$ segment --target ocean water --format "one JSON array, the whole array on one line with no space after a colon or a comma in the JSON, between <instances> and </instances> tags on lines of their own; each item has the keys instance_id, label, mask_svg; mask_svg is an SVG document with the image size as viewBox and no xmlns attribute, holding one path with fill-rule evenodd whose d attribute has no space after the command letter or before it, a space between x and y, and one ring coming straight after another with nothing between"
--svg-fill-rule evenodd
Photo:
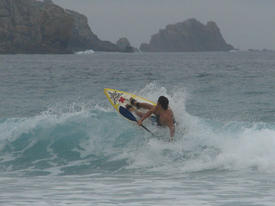
<instances>
[{"instance_id":1,"label":"ocean water","mask_svg":"<svg viewBox=\"0 0 275 206\"><path fill-rule=\"evenodd\" d=\"M270 206L275 204L275 53L269 52L206 52L202 53L144 53L127 54L113 53L97 53L82 55L0 55L0 206L7 206L112 205L139 205L234 206L261 205ZM169 137L167 129L155 128L155 132L162 134L161 138L153 137L144 130L120 117L111 106L102 91L105 87L119 89L140 95L155 101L161 94L168 97L178 123L174 143L167 143Z\"/></svg>"}]
</instances>

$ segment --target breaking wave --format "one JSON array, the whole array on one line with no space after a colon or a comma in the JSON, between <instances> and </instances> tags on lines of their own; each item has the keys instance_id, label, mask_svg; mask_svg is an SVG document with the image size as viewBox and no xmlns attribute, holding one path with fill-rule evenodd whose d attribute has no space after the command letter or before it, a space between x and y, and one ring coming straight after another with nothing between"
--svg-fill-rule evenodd
<instances>
[{"instance_id":1,"label":"breaking wave","mask_svg":"<svg viewBox=\"0 0 275 206\"><path fill-rule=\"evenodd\" d=\"M153 137L137 126L126 121L122 118L107 104L101 102L97 104L83 103L49 107L47 111L32 117L0 119L0 172L13 173L27 175L60 175L120 172L153 172L168 171L172 173L200 172L206 170L246 170L275 171L275 124L258 122L254 123L246 122L220 122L216 120L203 119L187 113L184 104L187 94L183 89L177 89L171 95L166 89L155 84L150 84L140 91L129 91L153 100L164 94L169 98L178 123L175 137L176 141L168 144L168 130L161 128L153 128L160 137Z\"/></svg>"}]
</instances>

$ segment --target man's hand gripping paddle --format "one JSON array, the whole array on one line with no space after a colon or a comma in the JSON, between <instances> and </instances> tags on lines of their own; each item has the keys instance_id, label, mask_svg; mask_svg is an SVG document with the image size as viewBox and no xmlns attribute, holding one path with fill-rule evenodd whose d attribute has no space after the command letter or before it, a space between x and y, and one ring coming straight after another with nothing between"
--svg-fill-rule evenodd
<instances>
[{"instance_id":1,"label":"man's hand gripping paddle","mask_svg":"<svg viewBox=\"0 0 275 206\"><path fill-rule=\"evenodd\" d=\"M126 118L131 121L137 122L137 120L135 116L128 110L125 108L121 106L120 105L119 110L120 114L122 115ZM155 136L150 130L143 125L140 126L143 128L152 135Z\"/></svg>"}]
</instances>

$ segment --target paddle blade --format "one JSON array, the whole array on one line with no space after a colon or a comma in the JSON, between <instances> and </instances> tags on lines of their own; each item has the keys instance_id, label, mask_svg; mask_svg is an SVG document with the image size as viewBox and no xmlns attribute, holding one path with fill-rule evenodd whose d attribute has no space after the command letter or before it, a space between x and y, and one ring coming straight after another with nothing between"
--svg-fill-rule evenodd
<instances>
[{"instance_id":1,"label":"paddle blade","mask_svg":"<svg viewBox=\"0 0 275 206\"><path fill-rule=\"evenodd\" d=\"M135 116L128 110L125 108L121 106L120 105L119 110L120 114L124 116L126 118L131 121L135 121L136 123L137 120Z\"/></svg>"}]
</instances>

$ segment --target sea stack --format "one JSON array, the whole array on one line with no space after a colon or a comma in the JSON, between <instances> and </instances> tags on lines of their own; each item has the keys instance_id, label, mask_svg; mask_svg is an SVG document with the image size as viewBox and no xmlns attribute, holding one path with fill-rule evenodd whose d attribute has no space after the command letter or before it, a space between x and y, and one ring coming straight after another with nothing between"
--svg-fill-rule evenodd
<instances>
[{"instance_id":1,"label":"sea stack","mask_svg":"<svg viewBox=\"0 0 275 206\"><path fill-rule=\"evenodd\" d=\"M119 39L116 43L116 44L118 47L120 51L120 52L124 52L131 53L137 51L137 49L131 46L130 42L129 41L126 37L123 37Z\"/></svg>"},{"instance_id":2,"label":"sea stack","mask_svg":"<svg viewBox=\"0 0 275 206\"><path fill-rule=\"evenodd\" d=\"M167 25L165 29L161 29L158 33L153 35L150 40L149 44L144 43L140 45L140 50L144 52L185 52L208 51L229 51L235 48L234 47L226 43L216 23L212 21L209 22L205 25L195 19L189 19L185 21L175 24Z\"/></svg>"}]
</instances>

